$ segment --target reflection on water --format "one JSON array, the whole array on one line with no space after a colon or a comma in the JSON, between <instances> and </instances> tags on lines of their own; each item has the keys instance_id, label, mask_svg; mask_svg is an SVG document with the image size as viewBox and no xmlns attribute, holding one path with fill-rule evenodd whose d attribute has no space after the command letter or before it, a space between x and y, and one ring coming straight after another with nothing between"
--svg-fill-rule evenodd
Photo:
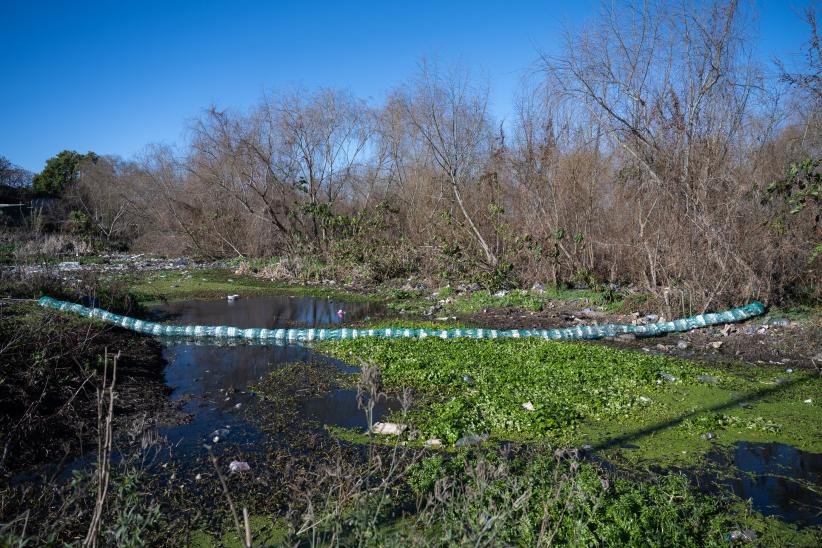
<instances>
[{"instance_id":1,"label":"reflection on water","mask_svg":"<svg viewBox=\"0 0 822 548\"><path fill-rule=\"evenodd\" d=\"M729 455L717 456L717 460L734 465L739 469L740 475L723 482L742 498L751 500L753 507L767 516L777 516L786 521L803 525L822 525L822 455L802 451L793 446L779 443L760 443L738 442Z\"/></svg>"},{"instance_id":2,"label":"reflection on water","mask_svg":"<svg viewBox=\"0 0 822 548\"><path fill-rule=\"evenodd\" d=\"M324 298L277 296L254 296L233 301L223 300L201 300L173 302L154 308L151 312L152 317L179 325L224 325L242 328L262 328L309 327L328 326L339 323L359 320L381 311L383 307L370 303L353 303ZM344 320L337 314L341 309L344 313Z\"/></svg>"},{"instance_id":3,"label":"reflection on water","mask_svg":"<svg viewBox=\"0 0 822 548\"><path fill-rule=\"evenodd\" d=\"M164 355L168 363L165 373L167 384L175 390L171 398L182 402L183 410L194 415L190 423L163 429L161 433L180 448L197 449L218 429L228 429L230 433L221 440L235 444L253 446L261 440L262 432L244 420L245 413L252 412L257 399L246 389L282 364L297 362L314 362L331 363L347 371L353 370L343 363L315 353L302 345L209 345L207 340L200 340L198 346L179 340L167 339ZM172 302L151 310L151 317L179 325L226 325L244 328L304 327L325 326L359 320L381 312L380 307L367 303L353 303L307 297L266 296L245 298L232 302L226 300ZM302 410L303 416L321 424L366 428L364 413L356 407L355 391L340 389L320 398L309 400ZM377 416L383 414L387 409L382 405L376 411ZM344 320L337 315L338 310L344 310Z\"/></svg>"}]
</instances>

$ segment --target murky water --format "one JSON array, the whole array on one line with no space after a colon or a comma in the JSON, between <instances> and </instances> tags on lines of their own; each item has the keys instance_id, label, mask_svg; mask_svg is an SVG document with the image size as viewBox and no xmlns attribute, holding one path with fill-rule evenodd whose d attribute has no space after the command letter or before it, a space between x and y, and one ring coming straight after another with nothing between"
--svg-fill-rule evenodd
<instances>
[{"instance_id":1,"label":"murky water","mask_svg":"<svg viewBox=\"0 0 822 548\"><path fill-rule=\"evenodd\" d=\"M822 455L799 450L794 446L778 443L760 443L738 442L730 452L715 456L715 461L724 466L735 466L739 471L733 478L720 481L743 499L750 499L753 507L767 516L777 516L784 521L805 525L822 525Z\"/></svg>"},{"instance_id":2,"label":"murky water","mask_svg":"<svg viewBox=\"0 0 822 548\"><path fill-rule=\"evenodd\" d=\"M346 371L353 369L341 362L315 353L302 345L225 345L223 340L211 345L207 339L199 340L196 345L186 341L166 339L164 356L168 363L165 370L166 382L174 391L171 399L182 402L182 410L194 417L189 423L161 429L160 433L180 451L202 451L202 443L211 443L215 431L223 429L220 443L252 448L262 440L264 434L245 418L259 401L247 388L283 364L297 362L313 362L331 364ZM152 318L180 325L226 325L244 328L303 327L319 327L361 320L383 311L379 306L366 303L353 303L321 298L278 296L245 297L233 302L225 300L173 302L151 309ZM300 411L304 417L320 425L366 428L365 414L357 408L354 390L340 389L321 397L309 400ZM380 416L387 411L383 403L375 412ZM342 318L338 315L339 309L345 312Z\"/></svg>"}]
</instances>

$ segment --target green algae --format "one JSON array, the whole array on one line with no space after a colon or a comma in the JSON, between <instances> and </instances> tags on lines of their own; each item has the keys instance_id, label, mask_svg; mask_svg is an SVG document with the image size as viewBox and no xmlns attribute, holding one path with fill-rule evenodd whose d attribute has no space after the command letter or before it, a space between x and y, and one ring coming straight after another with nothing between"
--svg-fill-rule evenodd
<instances>
[{"instance_id":1,"label":"green algae","mask_svg":"<svg viewBox=\"0 0 822 548\"><path fill-rule=\"evenodd\" d=\"M590 445L607 453L618 452L631 459L647 459L668 462L690 462L718 445L730 445L739 441L788 443L804 451L822 452L822 378L810 371L791 373L770 367L708 364L586 343L533 340L390 340L360 339L320 344L319 348L355 365L365 363L379 366L387 390L413 389L415 400L408 417L421 439L435 437L450 445L466 434L487 432L492 439L520 441L546 440L560 444Z\"/></svg>"}]
</instances>

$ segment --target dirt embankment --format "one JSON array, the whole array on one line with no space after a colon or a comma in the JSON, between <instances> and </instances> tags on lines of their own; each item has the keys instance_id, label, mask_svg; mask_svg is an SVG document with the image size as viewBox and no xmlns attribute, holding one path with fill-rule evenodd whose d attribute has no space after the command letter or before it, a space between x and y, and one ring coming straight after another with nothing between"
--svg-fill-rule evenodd
<instances>
[{"instance_id":1,"label":"dirt embankment","mask_svg":"<svg viewBox=\"0 0 822 548\"><path fill-rule=\"evenodd\" d=\"M115 417L115 433L124 440L138 443L144 434L157 425L186 419L181 412L170 403L163 373L164 362L160 345L153 339L116 328L43 310L31 303L11 303L0 303L0 373L4 381L0 384L0 470L4 476L42 464L69 460L96 446L97 430L97 387L101 384L105 353L112 356L118 353Z\"/></svg>"}]
</instances>

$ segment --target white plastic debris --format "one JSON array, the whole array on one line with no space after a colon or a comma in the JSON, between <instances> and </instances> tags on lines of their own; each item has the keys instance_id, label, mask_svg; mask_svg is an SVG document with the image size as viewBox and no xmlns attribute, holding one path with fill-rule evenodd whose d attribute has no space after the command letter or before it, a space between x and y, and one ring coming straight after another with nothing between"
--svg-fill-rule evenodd
<instances>
[{"instance_id":1,"label":"white plastic debris","mask_svg":"<svg viewBox=\"0 0 822 548\"><path fill-rule=\"evenodd\" d=\"M812 404L813 402L812 398L805 399L803 403L808 404Z\"/></svg>"},{"instance_id":2,"label":"white plastic debris","mask_svg":"<svg viewBox=\"0 0 822 548\"><path fill-rule=\"evenodd\" d=\"M533 411L536 409L535 408L531 401L529 401L522 404L522 407L528 411Z\"/></svg>"},{"instance_id":3,"label":"white plastic debris","mask_svg":"<svg viewBox=\"0 0 822 548\"><path fill-rule=\"evenodd\" d=\"M718 350L724 344L722 343L724 342L720 341L709 342L708 346L713 347L711 348L716 349Z\"/></svg>"},{"instance_id":4,"label":"white plastic debris","mask_svg":"<svg viewBox=\"0 0 822 548\"><path fill-rule=\"evenodd\" d=\"M244 461L232 461L229 465L229 471L232 473L239 473L247 471L250 471L250 467L248 463Z\"/></svg>"},{"instance_id":5,"label":"white plastic debris","mask_svg":"<svg viewBox=\"0 0 822 548\"><path fill-rule=\"evenodd\" d=\"M725 536L727 541L732 541L751 542L755 541L758 537L757 533L753 530L749 529L743 530L734 530Z\"/></svg>"},{"instance_id":6,"label":"white plastic debris","mask_svg":"<svg viewBox=\"0 0 822 548\"><path fill-rule=\"evenodd\" d=\"M212 439L213 443L219 443L220 439L220 437L218 436L214 436Z\"/></svg>"},{"instance_id":7,"label":"white plastic debris","mask_svg":"<svg viewBox=\"0 0 822 548\"><path fill-rule=\"evenodd\" d=\"M438 438L430 438L424 442L424 446L427 447L439 447L442 445L442 441Z\"/></svg>"},{"instance_id":8,"label":"white plastic debris","mask_svg":"<svg viewBox=\"0 0 822 548\"><path fill-rule=\"evenodd\" d=\"M199 472L195 477L195 480L198 481L202 480L202 476Z\"/></svg>"},{"instance_id":9,"label":"white plastic debris","mask_svg":"<svg viewBox=\"0 0 822 548\"><path fill-rule=\"evenodd\" d=\"M651 400L649 397L645 396L639 396L639 400L644 403L648 403L652 401Z\"/></svg>"},{"instance_id":10,"label":"white plastic debris","mask_svg":"<svg viewBox=\"0 0 822 548\"><path fill-rule=\"evenodd\" d=\"M387 422L378 422L373 424L372 431L377 434L388 435L399 435L407 429L407 425L400 424Z\"/></svg>"},{"instance_id":11,"label":"white plastic debris","mask_svg":"<svg viewBox=\"0 0 822 548\"><path fill-rule=\"evenodd\" d=\"M236 294L231 294L233 295L228 295L227 298L228 301L234 301L238 299L240 295Z\"/></svg>"}]
</instances>

